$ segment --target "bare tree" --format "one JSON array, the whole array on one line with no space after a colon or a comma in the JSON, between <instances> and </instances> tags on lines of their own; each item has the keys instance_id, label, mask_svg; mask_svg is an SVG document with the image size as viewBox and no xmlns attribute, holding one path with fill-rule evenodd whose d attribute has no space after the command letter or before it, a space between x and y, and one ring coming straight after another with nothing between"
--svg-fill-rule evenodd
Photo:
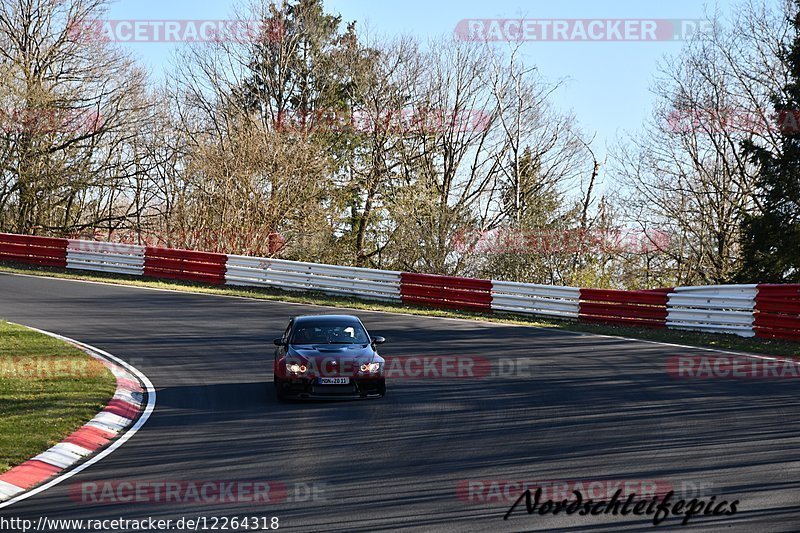
<instances>
[{"instance_id":1,"label":"bare tree","mask_svg":"<svg viewBox=\"0 0 800 533\"><path fill-rule=\"evenodd\" d=\"M631 219L644 229L656 226L669 230L674 235L666 253L670 261L660 265L674 283L718 283L730 280L738 258L739 224L744 214L760 208L753 194L755 182L754 168L742 155L741 142L748 140L767 147L776 147L776 133L779 125L769 111L770 94L781 89L787 71L776 50L787 37L789 11L771 8L765 3L747 2L730 21L717 14L712 15L713 29L689 43L679 56L662 64L655 85L657 103L653 119L616 151L615 169L621 185L630 191L625 201Z\"/></svg>"},{"instance_id":2,"label":"bare tree","mask_svg":"<svg viewBox=\"0 0 800 533\"><path fill-rule=\"evenodd\" d=\"M338 86L332 83L348 64L341 59L352 46L351 28L339 33L338 20L320 12L318 2L305 1L294 4L271 5L254 3L238 16L243 20L257 20L259 29L244 39L222 40L190 47L180 55L173 102L178 125L186 146L184 187L189 193L182 202L182 224L196 234L211 235L215 249L263 254L270 234L281 232L289 241L288 251L296 258L320 259L331 246L333 221L329 213L336 204L331 178L337 164L334 145L315 123L342 96ZM278 27L278 34L268 29Z\"/></svg>"},{"instance_id":3,"label":"bare tree","mask_svg":"<svg viewBox=\"0 0 800 533\"><path fill-rule=\"evenodd\" d=\"M0 202L6 209L6 227L14 231L66 233L97 225L117 226L133 216L125 184L147 174L132 155L138 136L148 121L150 109L144 72L128 57L108 43L77 30L104 13L105 3L101 0L9 0L0 4L0 80L7 119L2 138L3 165L1 169L4 195Z\"/></svg>"}]
</instances>

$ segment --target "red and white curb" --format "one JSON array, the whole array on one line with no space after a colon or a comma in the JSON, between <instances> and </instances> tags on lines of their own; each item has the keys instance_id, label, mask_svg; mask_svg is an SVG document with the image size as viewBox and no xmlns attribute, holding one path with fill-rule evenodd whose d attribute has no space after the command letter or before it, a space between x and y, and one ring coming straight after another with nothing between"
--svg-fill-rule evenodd
<instances>
[{"instance_id":1,"label":"red and white curb","mask_svg":"<svg viewBox=\"0 0 800 533\"><path fill-rule=\"evenodd\" d=\"M73 344L104 364L116 378L117 386L115 394L104 409L82 427L48 450L0 475L0 509L39 493L69 478L101 460L118 448L136 433L148 420L155 406L156 396L155 390L148 378L137 369L109 353L72 339L34 328L30 329ZM78 467L64 472L80 462Z\"/></svg>"}]
</instances>

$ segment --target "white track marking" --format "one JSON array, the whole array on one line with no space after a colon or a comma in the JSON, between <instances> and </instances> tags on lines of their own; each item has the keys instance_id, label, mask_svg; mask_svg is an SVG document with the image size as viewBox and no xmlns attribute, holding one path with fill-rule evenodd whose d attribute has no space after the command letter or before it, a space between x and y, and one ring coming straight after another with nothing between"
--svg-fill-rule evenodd
<instances>
[{"instance_id":1,"label":"white track marking","mask_svg":"<svg viewBox=\"0 0 800 533\"><path fill-rule=\"evenodd\" d=\"M107 447L91 458L77 467L65 473L54 478L40 486L30 491L24 492L9 500L0 504L0 509L13 505L63 482L97 463L118 449L143 427L150 417L156 405L156 391L150 380L139 370L115 356L92 346L70 338L35 328L25 326L33 330L73 344L87 351L92 352L125 368L143 383L148 393L148 400L144 410L135 424ZM15 486L0 482L0 491L9 495L18 493Z\"/></svg>"}]
</instances>

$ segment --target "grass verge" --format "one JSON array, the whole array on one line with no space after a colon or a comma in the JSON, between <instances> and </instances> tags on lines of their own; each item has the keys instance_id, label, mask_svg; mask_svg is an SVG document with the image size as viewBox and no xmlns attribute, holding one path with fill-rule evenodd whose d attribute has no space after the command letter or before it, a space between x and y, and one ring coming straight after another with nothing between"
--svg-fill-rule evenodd
<instances>
[{"instance_id":1,"label":"grass verge","mask_svg":"<svg viewBox=\"0 0 800 533\"><path fill-rule=\"evenodd\" d=\"M769 339L745 338L734 335L710 334L699 332L585 323L572 320L564 320L506 313L488 313L435 309L389 302L376 302L312 292L298 292L267 288L224 286L212 286L192 282L159 280L155 279L87 271L75 271L25 265L12 265L0 263L0 272L39 275L64 279L96 281L122 285L156 288L206 294L212 294L373 311L397 312L425 316L469 319L481 321L558 329L596 334L634 338L653 341L777 356L800 357L800 343Z\"/></svg>"},{"instance_id":2,"label":"grass verge","mask_svg":"<svg viewBox=\"0 0 800 533\"><path fill-rule=\"evenodd\" d=\"M87 422L103 409L115 392L116 380L109 370L98 361L68 343L23 327L0 321L0 474L51 447Z\"/></svg>"}]
</instances>

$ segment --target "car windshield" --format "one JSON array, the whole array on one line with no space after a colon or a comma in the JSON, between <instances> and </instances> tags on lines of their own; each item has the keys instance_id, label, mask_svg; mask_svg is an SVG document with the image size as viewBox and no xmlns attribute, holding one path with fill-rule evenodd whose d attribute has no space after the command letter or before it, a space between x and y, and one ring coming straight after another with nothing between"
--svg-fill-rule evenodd
<instances>
[{"instance_id":1,"label":"car windshield","mask_svg":"<svg viewBox=\"0 0 800 533\"><path fill-rule=\"evenodd\" d=\"M367 333L359 322L341 322L321 321L319 322L304 322L295 327L290 343L294 344L365 344L369 342Z\"/></svg>"}]
</instances>

